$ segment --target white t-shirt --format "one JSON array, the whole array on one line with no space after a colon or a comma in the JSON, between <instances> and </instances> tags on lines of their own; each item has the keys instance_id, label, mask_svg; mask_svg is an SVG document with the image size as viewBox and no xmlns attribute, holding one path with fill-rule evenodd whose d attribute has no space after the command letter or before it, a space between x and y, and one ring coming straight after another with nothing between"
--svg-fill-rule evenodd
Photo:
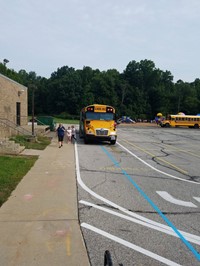
<instances>
[{"instance_id":1,"label":"white t-shirt","mask_svg":"<svg viewBox=\"0 0 200 266\"><path fill-rule=\"evenodd\" d=\"M66 132L68 137L70 137L72 134L72 130L71 129L67 129Z\"/></svg>"}]
</instances>

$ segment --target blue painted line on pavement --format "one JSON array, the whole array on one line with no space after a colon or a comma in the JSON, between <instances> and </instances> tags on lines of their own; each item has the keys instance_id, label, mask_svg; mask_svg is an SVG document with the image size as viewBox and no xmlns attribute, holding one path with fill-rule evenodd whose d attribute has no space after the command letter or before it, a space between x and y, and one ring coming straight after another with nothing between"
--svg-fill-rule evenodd
<instances>
[{"instance_id":1,"label":"blue painted line on pavement","mask_svg":"<svg viewBox=\"0 0 200 266\"><path fill-rule=\"evenodd\" d=\"M142 196L144 198L148 201L148 202L153 208L162 218L173 230L179 237L181 240L194 255L197 259L199 262L200 260L200 255L196 250L184 237L173 224L162 212L158 207L145 193L137 184L127 173L124 169L122 169L120 165L115 159L112 155L113 154L109 153L107 149L103 146L101 146L102 149L114 164L115 166L121 170L121 171L126 177L133 185L139 192Z\"/></svg>"}]
</instances>

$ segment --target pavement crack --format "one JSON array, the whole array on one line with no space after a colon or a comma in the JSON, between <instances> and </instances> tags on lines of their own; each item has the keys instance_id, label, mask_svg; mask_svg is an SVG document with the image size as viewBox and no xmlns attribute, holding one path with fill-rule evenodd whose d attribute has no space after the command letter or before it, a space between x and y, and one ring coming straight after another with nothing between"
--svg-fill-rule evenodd
<instances>
[{"instance_id":1,"label":"pavement crack","mask_svg":"<svg viewBox=\"0 0 200 266\"><path fill-rule=\"evenodd\" d=\"M178 212L171 212L163 211L161 212L165 215L185 215L196 214L200 214L200 212L198 211L194 211ZM134 213L149 214L159 214L155 211L146 211L134 210L130 210L129 208L129 211Z\"/></svg>"}]
</instances>

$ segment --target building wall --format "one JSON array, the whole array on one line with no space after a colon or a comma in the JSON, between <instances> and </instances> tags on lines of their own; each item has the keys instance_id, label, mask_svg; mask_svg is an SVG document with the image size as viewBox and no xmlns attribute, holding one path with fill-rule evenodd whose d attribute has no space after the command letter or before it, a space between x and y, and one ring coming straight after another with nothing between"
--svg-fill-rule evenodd
<instances>
[{"instance_id":1,"label":"building wall","mask_svg":"<svg viewBox=\"0 0 200 266\"><path fill-rule=\"evenodd\" d=\"M12 80L1 74L0 75L0 138L4 137L8 137L14 134L15 134L15 130L14 130L9 127L4 125L1 121L1 119L3 119L11 122L17 124L17 121L21 127L27 125L28 119L28 88ZM17 102L20 110L20 115L17 120Z\"/></svg>"}]
</instances>

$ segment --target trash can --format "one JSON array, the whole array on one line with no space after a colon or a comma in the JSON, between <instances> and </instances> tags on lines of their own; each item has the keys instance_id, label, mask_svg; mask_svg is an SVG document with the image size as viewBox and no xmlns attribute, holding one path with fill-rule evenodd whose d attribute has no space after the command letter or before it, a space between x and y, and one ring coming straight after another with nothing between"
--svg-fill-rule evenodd
<instances>
[{"instance_id":1,"label":"trash can","mask_svg":"<svg viewBox=\"0 0 200 266\"><path fill-rule=\"evenodd\" d=\"M39 116L38 115L37 120L38 125L45 125L49 126L50 131L54 131L56 127L56 123L54 122L54 118L50 116Z\"/></svg>"}]
</instances>

